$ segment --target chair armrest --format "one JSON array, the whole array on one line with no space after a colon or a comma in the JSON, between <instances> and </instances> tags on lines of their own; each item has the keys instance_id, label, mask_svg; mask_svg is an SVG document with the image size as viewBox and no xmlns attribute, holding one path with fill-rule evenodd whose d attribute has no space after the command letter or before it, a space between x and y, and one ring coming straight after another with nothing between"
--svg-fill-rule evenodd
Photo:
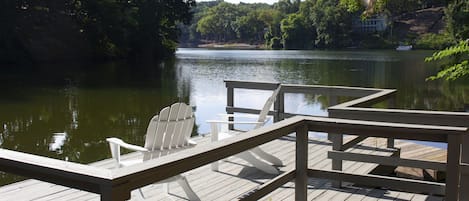
<instances>
[{"instance_id":1,"label":"chair armrest","mask_svg":"<svg viewBox=\"0 0 469 201\"><path fill-rule=\"evenodd\" d=\"M197 145L197 142L194 141L190 139L188 139L187 142L189 146L193 146Z\"/></svg>"},{"instance_id":2,"label":"chair armrest","mask_svg":"<svg viewBox=\"0 0 469 201\"><path fill-rule=\"evenodd\" d=\"M224 117L237 117L252 118L256 118L256 119L260 116L257 114L227 114L219 113L221 114L217 114L217 116Z\"/></svg>"},{"instance_id":3,"label":"chair armrest","mask_svg":"<svg viewBox=\"0 0 469 201\"><path fill-rule=\"evenodd\" d=\"M211 140L212 142L220 140L219 139L219 129L218 125L221 124L242 124L247 125L245 124L256 125L262 124L265 122L249 121L232 121L214 120L207 120L207 123L209 123L211 127L211 133L210 131L211 136Z\"/></svg>"},{"instance_id":4,"label":"chair armrest","mask_svg":"<svg viewBox=\"0 0 469 201\"><path fill-rule=\"evenodd\" d=\"M118 138L107 138L106 141L109 141L107 142L112 143L124 148L135 151L146 152L150 151L149 150L143 147L136 145L129 144Z\"/></svg>"},{"instance_id":5,"label":"chair armrest","mask_svg":"<svg viewBox=\"0 0 469 201\"><path fill-rule=\"evenodd\" d=\"M259 115L255 114L217 114L218 117L219 115L222 119L233 118L243 118L256 119L256 121L259 117ZM266 123L267 122L271 120L272 118L272 116L267 116L264 122Z\"/></svg>"},{"instance_id":6,"label":"chair armrest","mask_svg":"<svg viewBox=\"0 0 469 201\"><path fill-rule=\"evenodd\" d=\"M265 122L249 121L233 121L217 120L208 120L205 122L210 123L227 124L260 124Z\"/></svg>"}]
</instances>

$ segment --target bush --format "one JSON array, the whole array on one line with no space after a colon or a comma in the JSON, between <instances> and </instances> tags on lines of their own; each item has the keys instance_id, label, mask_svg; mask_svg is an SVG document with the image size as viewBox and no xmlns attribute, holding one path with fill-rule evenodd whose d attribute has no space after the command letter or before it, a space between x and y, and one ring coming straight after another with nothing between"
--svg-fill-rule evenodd
<instances>
[{"instance_id":1,"label":"bush","mask_svg":"<svg viewBox=\"0 0 469 201\"><path fill-rule=\"evenodd\" d=\"M417 40L415 46L415 48L422 49L443 50L442 49L446 48L455 44L452 38L447 34L437 34L430 33L420 36Z\"/></svg>"},{"instance_id":2,"label":"bush","mask_svg":"<svg viewBox=\"0 0 469 201\"><path fill-rule=\"evenodd\" d=\"M275 49L282 49L283 47L282 42L281 44L281 39L278 37L273 37L270 42L270 48Z\"/></svg>"}]
</instances>

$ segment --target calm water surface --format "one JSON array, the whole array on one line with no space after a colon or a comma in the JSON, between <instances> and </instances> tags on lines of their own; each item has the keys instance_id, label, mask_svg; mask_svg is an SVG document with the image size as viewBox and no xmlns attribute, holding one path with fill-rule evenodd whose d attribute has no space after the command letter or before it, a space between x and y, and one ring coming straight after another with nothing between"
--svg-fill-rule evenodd
<instances>
[{"instance_id":1,"label":"calm water surface","mask_svg":"<svg viewBox=\"0 0 469 201\"><path fill-rule=\"evenodd\" d=\"M162 108L177 101L184 101L194 106L196 118L195 135L209 132L209 127L204 121L215 118L216 113L223 113L226 102L226 91L223 80L228 79L256 81L270 81L295 84L312 84L388 88L398 89L396 108L459 111L464 110L464 105L469 103L469 80L462 80L452 83L440 81L425 82L425 78L433 74L438 70L436 66L424 63L423 59L432 53L427 51L398 52L392 51L285 51L234 50L179 49L174 60L159 66L141 66L122 63L113 63L90 65L56 64L32 68L34 73L0 72L0 147L30 153L76 162L87 163L111 157L105 137L116 136L132 143L143 144L144 134L148 120ZM320 115L327 115L325 100L319 96L296 94L286 94L286 112ZM236 90L235 106L260 107L271 92L243 90ZM0 184L9 183L20 178L10 175L0 173Z\"/></svg>"}]
</instances>

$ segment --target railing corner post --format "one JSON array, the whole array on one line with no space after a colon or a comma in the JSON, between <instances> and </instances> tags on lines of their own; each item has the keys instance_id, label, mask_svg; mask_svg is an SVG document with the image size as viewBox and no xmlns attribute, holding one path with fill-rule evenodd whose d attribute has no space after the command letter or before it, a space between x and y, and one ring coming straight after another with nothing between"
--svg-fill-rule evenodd
<instances>
[{"instance_id":1,"label":"railing corner post","mask_svg":"<svg viewBox=\"0 0 469 201\"><path fill-rule=\"evenodd\" d=\"M226 82L227 92L227 106L226 110L227 110L227 114L233 114L233 112L229 111L228 110L229 108L233 108L234 106L234 88L227 83ZM229 124L228 127L229 130L234 130L234 126L233 124ZM232 121L234 120L233 117L229 117L228 121Z\"/></svg>"},{"instance_id":2,"label":"railing corner post","mask_svg":"<svg viewBox=\"0 0 469 201\"><path fill-rule=\"evenodd\" d=\"M284 91L283 93L281 89L277 96L276 100L274 104L274 109L276 112L275 116L274 117L274 122L277 122L282 120L285 119L284 114Z\"/></svg>"},{"instance_id":3,"label":"railing corner post","mask_svg":"<svg viewBox=\"0 0 469 201\"><path fill-rule=\"evenodd\" d=\"M308 166L308 128L305 123L297 128L296 133L296 158L295 163L296 161L295 178L295 201L307 201L307 184L308 178L307 174Z\"/></svg>"}]
</instances>

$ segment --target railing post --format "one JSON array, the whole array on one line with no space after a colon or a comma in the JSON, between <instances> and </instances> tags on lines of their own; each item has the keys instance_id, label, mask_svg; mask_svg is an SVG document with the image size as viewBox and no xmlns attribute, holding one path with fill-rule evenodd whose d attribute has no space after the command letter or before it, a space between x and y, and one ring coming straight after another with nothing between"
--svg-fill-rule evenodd
<instances>
[{"instance_id":1,"label":"railing post","mask_svg":"<svg viewBox=\"0 0 469 201\"><path fill-rule=\"evenodd\" d=\"M392 97L388 99L388 108L394 108L395 106L395 104L396 98L394 94ZM390 148L394 148L395 143L395 139L393 138L387 138L387 147Z\"/></svg>"},{"instance_id":2,"label":"railing post","mask_svg":"<svg viewBox=\"0 0 469 201\"><path fill-rule=\"evenodd\" d=\"M307 201L307 184L308 178L307 174L308 164L308 129L307 125L303 124L303 125L298 127L296 131L296 154L295 185L295 201Z\"/></svg>"},{"instance_id":3,"label":"railing post","mask_svg":"<svg viewBox=\"0 0 469 201\"><path fill-rule=\"evenodd\" d=\"M331 137L332 145L332 150L337 151L344 151L342 150L343 142L343 135L341 134L328 133ZM332 170L342 171L342 160L338 159L332 159ZM340 188L342 183L341 181L332 181L332 186L336 188Z\"/></svg>"},{"instance_id":4,"label":"railing post","mask_svg":"<svg viewBox=\"0 0 469 201\"><path fill-rule=\"evenodd\" d=\"M461 161L464 163L469 164L469 136L465 135L466 136L463 136L462 152ZM469 175L463 174L461 176L460 185L460 189L469 189ZM467 191L461 190L460 191L460 200L467 201L469 201L469 194Z\"/></svg>"},{"instance_id":5,"label":"railing post","mask_svg":"<svg viewBox=\"0 0 469 201\"><path fill-rule=\"evenodd\" d=\"M229 108L233 108L234 106L234 89L233 87L228 85L228 82L226 86L227 88L227 107ZM234 124L229 124L228 127L229 130L234 130ZM234 121L234 119L233 117L229 117L228 120L230 121ZM229 111L227 111L227 114L233 114L233 112Z\"/></svg>"},{"instance_id":6,"label":"railing post","mask_svg":"<svg viewBox=\"0 0 469 201\"><path fill-rule=\"evenodd\" d=\"M462 136L456 135L448 135L447 162L447 166L446 170L447 174L446 177L445 200L452 201L458 201L460 193L460 175L461 148L461 144Z\"/></svg>"},{"instance_id":7,"label":"railing post","mask_svg":"<svg viewBox=\"0 0 469 201\"><path fill-rule=\"evenodd\" d=\"M283 93L281 89L279 93L277 96L276 100L274 104L274 110L276 111L276 115L274 117L274 122L277 122L283 120L285 118L284 115L284 91Z\"/></svg>"},{"instance_id":8,"label":"railing post","mask_svg":"<svg viewBox=\"0 0 469 201\"><path fill-rule=\"evenodd\" d=\"M329 96L329 101L328 105L329 103L328 107L331 107L338 104L338 98L337 96L333 96L329 95L328 98ZM332 141L332 137L331 135L333 134L328 134L328 140L331 141ZM328 115L329 117L331 116L329 115Z\"/></svg>"},{"instance_id":9,"label":"railing post","mask_svg":"<svg viewBox=\"0 0 469 201\"><path fill-rule=\"evenodd\" d=\"M117 186L105 185L101 185L101 189L100 200L103 201L121 201L130 200L131 196L131 190L127 188L124 186Z\"/></svg>"}]
</instances>

